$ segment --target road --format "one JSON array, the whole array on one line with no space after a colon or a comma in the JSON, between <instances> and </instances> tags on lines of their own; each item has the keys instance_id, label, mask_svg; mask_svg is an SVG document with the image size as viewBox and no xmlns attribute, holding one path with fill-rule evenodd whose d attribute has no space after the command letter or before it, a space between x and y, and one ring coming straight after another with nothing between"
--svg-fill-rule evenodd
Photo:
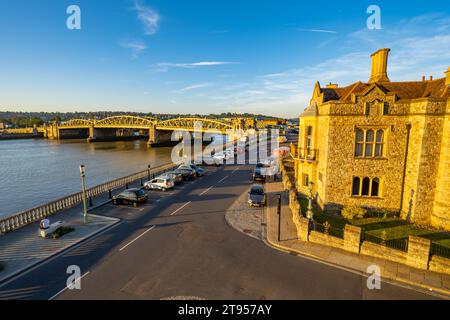
<instances>
[{"instance_id":1,"label":"road","mask_svg":"<svg viewBox=\"0 0 450 320\"><path fill-rule=\"evenodd\" d=\"M0 299L158 299L185 296L209 299L427 299L433 297L424 293L384 282L381 290L367 290L365 277L305 258L287 254L269 247L263 242L240 233L228 226L224 217L226 210L249 187L250 166L231 165L219 168L209 168L206 176L166 193L151 191L150 203L137 208L107 205L97 209L94 213L122 218L121 223L25 273L0 287ZM79 265L82 275L81 290L65 290L68 265Z\"/></svg>"}]
</instances>

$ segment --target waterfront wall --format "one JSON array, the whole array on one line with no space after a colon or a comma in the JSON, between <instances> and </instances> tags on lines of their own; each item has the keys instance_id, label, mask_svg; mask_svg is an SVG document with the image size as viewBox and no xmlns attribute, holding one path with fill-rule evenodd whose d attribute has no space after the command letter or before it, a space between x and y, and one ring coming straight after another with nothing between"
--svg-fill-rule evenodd
<instances>
[{"instance_id":1,"label":"waterfront wall","mask_svg":"<svg viewBox=\"0 0 450 320\"><path fill-rule=\"evenodd\" d=\"M4 217L0 217L0 235L10 232L32 223L39 221L44 217L53 215L61 211L78 205L82 203L82 192L78 192L45 204L14 214ZM86 190L86 199L93 198L125 186L141 179L146 179L150 176L154 176L173 169L179 165L170 163L148 170L142 171L123 177L95 186Z\"/></svg>"}]
</instances>

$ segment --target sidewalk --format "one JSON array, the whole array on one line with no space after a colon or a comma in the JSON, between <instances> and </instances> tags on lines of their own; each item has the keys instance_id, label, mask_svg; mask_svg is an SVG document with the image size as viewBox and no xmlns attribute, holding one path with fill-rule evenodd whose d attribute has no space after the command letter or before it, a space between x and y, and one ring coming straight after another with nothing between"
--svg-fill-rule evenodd
<instances>
[{"instance_id":1,"label":"sidewalk","mask_svg":"<svg viewBox=\"0 0 450 320\"><path fill-rule=\"evenodd\" d=\"M381 271L381 276L383 280L391 280L406 285L440 293L446 296L450 296L450 276L429 271L416 269L402 264L373 257L351 253L340 249L308 242L301 241L297 239L296 228L292 220L292 216L289 206L288 192L284 191L280 182L266 183L266 191L268 194L268 205L265 211L267 227L266 228L266 234L267 242L272 246L281 250L309 257L327 263L353 271L362 275L367 275L367 267L371 265L376 265L380 267ZM278 238L279 226L279 217L277 213L277 194L282 194L280 242Z\"/></svg>"},{"instance_id":2,"label":"sidewalk","mask_svg":"<svg viewBox=\"0 0 450 320\"><path fill-rule=\"evenodd\" d=\"M119 222L119 219L88 214L89 223L85 226L82 213L82 205L65 210L49 217L51 222L62 221L66 222L66 226L72 227L76 230L65 235L58 239L53 239L49 238L45 239L40 238L38 234L38 222L31 224L14 231L6 234L0 237L0 259L3 269L0 273L0 284L21 273L69 248L106 229ZM90 211L102 205L109 200L107 195L95 199L95 206L89 209Z\"/></svg>"}]
</instances>

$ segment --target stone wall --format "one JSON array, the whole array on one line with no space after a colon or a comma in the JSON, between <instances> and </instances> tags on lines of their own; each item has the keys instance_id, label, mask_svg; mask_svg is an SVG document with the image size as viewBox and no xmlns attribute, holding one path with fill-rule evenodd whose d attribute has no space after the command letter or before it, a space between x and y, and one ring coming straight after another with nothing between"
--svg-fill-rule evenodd
<instances>
[{"instance_id":1,"label":"stone wall","mask_svg":"<svg viewBox=\"0 0 450 320\"><path fill-rule=\"evenodd\" d=\"M344 239L339 238L315 231L310 231L309 237L309 241L315 243L330 246L341 249L345 248L344 247Z\"/></svg>"},{"instance_id":2,"label":"stone wall","mask_svg":"<svg viewBox=\"0 0 450 320\"><path fill-rule=\"evenodd\" d=\"M407 253L399 250L394 249L367 241L364 241L361 245L361 249L360 254L366 255L380 258L404 264L406 264Z\"/></svg>"},{"instance_id":3,"label":"stone wall","mask_svg":"<svg viewBox=\"0 0 450 320\"><path fill-rule=\"evenodd\" d=\"M348 224L345 226L344 233L344 250L356 253L359 253L360 251L361 236L362 230L360 227L354 226Z\"/></svg>"},{"instance_id":4,"label":"stone wall","mask_svg":"<svg viewBox=\"0 0 450 320\"><path fill-rule=\"evenodd\" d=\"M450 259L448 259L438 256L433 255L429 262L429 270L432 271L442 273L450 274Z\"/></svg>"},{"instance_id":5,"label":"stone wall","mask_svg":"<svg viewBox=\"0 0 450 320\"><path fill-rule=\"evenodd\" d=\"M409 236L407 257L406 264L421 269L428 269L428 264L430 252L430 248L431 242L430 240L425 238L414 236Z\"/></svg>"}]
</instances>

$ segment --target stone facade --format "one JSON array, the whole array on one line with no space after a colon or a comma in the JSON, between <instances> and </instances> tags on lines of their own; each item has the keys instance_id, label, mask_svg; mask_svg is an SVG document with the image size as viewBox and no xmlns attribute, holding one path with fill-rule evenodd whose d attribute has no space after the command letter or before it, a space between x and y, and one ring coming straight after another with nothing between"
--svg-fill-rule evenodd
<instances>
[{"instance_id":1,"label":"stone facade","mask_svg":"<svg viewBox=\"0 0 450 320\"><path fill-rule=\"evenodd\" d=\"M357 82L349 86L340 88L336 85L330 85L324 88L316 83L310 105L300 116L298 151L296 155L296 187L299 192L309 194L311 187L319 205L325 210L338 211L345 205L361 206L375 210L383 209L400 213L403 218L422 224L450 230L450 169L450 90L450 71L445 78L412 82L390 82L386 73L388 49L382 49L371 57L377 63L372 68L371 80L367 83ZM359 134L364 135L361 141Z\"/></svg>"}]
</instances>

